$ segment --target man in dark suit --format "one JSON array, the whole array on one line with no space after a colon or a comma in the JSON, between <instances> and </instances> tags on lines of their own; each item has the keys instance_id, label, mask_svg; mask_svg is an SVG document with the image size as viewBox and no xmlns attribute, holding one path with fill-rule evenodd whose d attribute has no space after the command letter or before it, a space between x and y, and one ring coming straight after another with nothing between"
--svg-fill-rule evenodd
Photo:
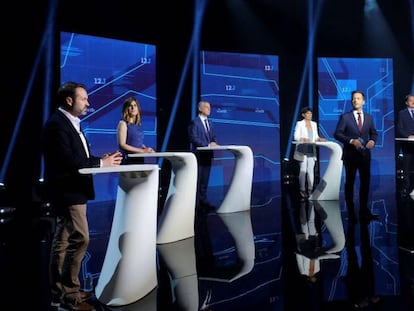
<instances>
[{"instance_id":1,"label":"man in dark suit","mask_svg":"<svg viewBox=\"0 0 414 311\"><path fill-rule=\"evenodd\" d=\"M94 310L93 306L84 301L88 296L80 290L80 283L79 276L82 260L86 252L89 241L89 232L86 209L88 200L94 199L95 194L92 175L83 175L79 173L79 169L88 167L117 166L121 164L122 154L118 151L111 154L107 154L102 157L93 156L90 151L88 143L80 128L80 121L79 116L86 114L89 105L87 91L84 85L74 82L68 82L59 87L57 98L60 107L53 113L43 127L42 146L45 168L45 184L47 197L51 204L52 210L56 216L56 225L51 247L50 264L51 305L57 307L61 305L68 310Z\"/></svg>"},{"instance_id":2,"label":"man in dark suit","mask_svg":"<svg viewBox=\"0 0 414 311\"><path fill-rule=\"evenodd\" d=\"M207 198L207 190L213 156L214 156L213 151L209 150L200 151L196 149L199 147L212 147L217 146L217 142L212 123L208 119L211 110L210 103L206 101L200 101L198 104L198 116L191 121L188 128L188 133L191 146L191 150L195 153L198 163L197 197L197 205L206 209L211 209L212 207Z\"/></svg>"},{"instance_id":3,"label":"man in dark suit","mask_svg":"<svg viewBox=\"0 0 414 311\"><path fill-rule=\"evenodd\" d=\"M397 125L398 134L400 138L406 138L414 140L414 94L408 94L405 98L405 103L407 107L399 111ZM403 187L402 191L403 195L407 195L413 190L414 186L414 176L413 172L414 168L414 142L401 142L401 148L403 155L403 162L402 160L403 168Z\"/></svg>"},{"instance_id":4,"label":"man in dark suit","mask_svg":"<svg viewBox=\"0 0 414 311\"><path fill-rule=\"evenodd\" d=\"M362 111L365 103L365 97L363 92L357 90L352 92L352 102L353 110L341 115L334 134L335 139L343 144L343 153L342 157L345 169L345 199L350 219L355 221L354 196L354 188L356 173L359 172L360 183L359 196L359 208L360 220L369 221L378 219L378 216L371 213L368 206L368 199L370 187L371 163L371 150L375 145L378 135L371 115Z\"/></svg>"}]
</instances>

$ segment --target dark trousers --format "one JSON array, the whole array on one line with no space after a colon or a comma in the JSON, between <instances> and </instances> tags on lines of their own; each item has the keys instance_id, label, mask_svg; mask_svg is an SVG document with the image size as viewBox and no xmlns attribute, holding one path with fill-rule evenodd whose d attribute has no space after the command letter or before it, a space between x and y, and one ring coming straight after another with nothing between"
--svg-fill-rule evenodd
<instances>
[{"instance_id":1,"label":"dark trousers","mask_svg":"<svg viewBox=\"0 0 414 311\"><path fill-rule=\"evenodd\" d=\"M366 214L370 212L368 206L368 201L370 186L371 164L371 159L370 154L361 155L354 158L348 160L344 162L345 172L345 198L347 207L349 213L355 213L354 204L354 188L356 177L357 171L359 174L360 185L359 192L359 214Z\"/></svg>"},{"instance_id":2,"label":"dark trousers","mask_svg":"<svg viewBox=\"0 0 414 311\"><path fill-rule=\"evenodd\" d=\"M209 204L207 197L207 192L210 174L213 156L213 152L201 152L197 154L198 168L197 190L197 194L196 198L197 204Z\"/></svg>"},{"instance_id":3,"label":"dark trousers","mask_svg":"<svg viewBox=\"0 0 414 311\"><path fill-rule=\"evenodd\" d=\"M414 188L414 153L410 152L404 152L403 155L402 167L403 171L403 187L406 191L411 192Z\"/></svg>"}]
</instances>

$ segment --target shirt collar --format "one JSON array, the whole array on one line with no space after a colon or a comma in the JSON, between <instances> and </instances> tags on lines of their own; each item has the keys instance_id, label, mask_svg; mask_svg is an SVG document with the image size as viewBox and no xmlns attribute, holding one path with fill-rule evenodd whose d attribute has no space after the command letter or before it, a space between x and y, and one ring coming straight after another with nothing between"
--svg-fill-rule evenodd
<instances>
[{"instance_id":1,"label":"shirt collar","mask_svg":"<svg viewBox=\"0 0 414 311\"><path fill-rule=\"evenodd\" d=\"M69 120L77 131L80 132L80 120L79 118L74 116L67 111L60 107L57 109L62 112Z\"/></svg>"}]
</instances>

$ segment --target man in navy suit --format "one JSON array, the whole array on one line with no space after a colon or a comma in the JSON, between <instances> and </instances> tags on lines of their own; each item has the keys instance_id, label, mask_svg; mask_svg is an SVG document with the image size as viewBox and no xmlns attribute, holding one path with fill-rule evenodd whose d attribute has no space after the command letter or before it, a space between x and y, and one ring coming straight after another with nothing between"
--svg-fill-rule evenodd
<instances>
[{"instance_id":1,"label":"man in navy suit","mask_svg":"<svg viewBox=\"0 0 414 311\"><path fill-rule=\"evenodd\" d=\"M52 206L52 210L56 216L56 225L51 247L51 253L49 267L52 300L51 305L57 308L62 302L62 307L68 310L79 310L90 311L95 310L93 306L84 301L88 297L87 293L81 292L79 276L82 260L86 252L89 241L89 231L87 219L87 201L93 199L95 195L92 175L81 175L78 170L82 168L120 165L123 156L119 151L99 157L93 156L90 151L88 143L80 128L80 121L79 116L86 114L89 105L86 87L82 84L74 82L68 82L59 87L57 98L59 106L57 111L53 113L43 127L42 148L44 157L45 171L45 184L48 198Z\"/></svg>"},{"instance_id":2,"label":"man in navy suit","mask_svg":"<svg viewBox=\"0 0 414 311\"><path fill-rule=\"evenodd\" d=\"M211 110L210 103L206 101L200 101L198 104L198 116L191 121L188 128L188 133L191 146L191 150L195 153L198 163L197 197L197 205L206 209L211 209L212 207L207 198L207 190L209 179L212 161L214 155L212 150L206 150L200 151L196 149L199 147L212 147L217 146L217 142L212 123L208 119Z\"/></svg>"},{"instance_id":3,"label":"man in navy suit","mask_svg":"<svg viewBox=\"0 0 414 311\"><path fill-rule=\"evenodd\" d=\"M371 115L363 111L363 106L365 103L365 97L362 91L354 90L351 95L353 110L349 112L342 114L337 124L334 136L343 146L343 153L342 157L346 175L345 184L345 198L350 220L355 220L354 197L354 185L357 172L359 172L360 183L359 196L359 208L360 220L365 221L370 221L378 219L378 216L371 213L368 207L368 199L370 187L371 163L371 150L375 145L378 135Z\"/></svg>"},{"instance_id":4,"label":"man in navy suit","mask_svg":"<svg viewBox=\"0 0 414 311\"><path fill-rule=\"evenodd\" d=\"M407 107L399 111L398 117L397 126L398 133L400 138L405 138L414 139L414 94L408 94L405 98L405 103ZM414 165L414 142L402 142L401 145L401 149L403 153L403 162L402 160L403 168L403 187L402 191L403 195L409 194L413 190L414 186L414 179L413 175Z\"/></svg>"}]
</instances>

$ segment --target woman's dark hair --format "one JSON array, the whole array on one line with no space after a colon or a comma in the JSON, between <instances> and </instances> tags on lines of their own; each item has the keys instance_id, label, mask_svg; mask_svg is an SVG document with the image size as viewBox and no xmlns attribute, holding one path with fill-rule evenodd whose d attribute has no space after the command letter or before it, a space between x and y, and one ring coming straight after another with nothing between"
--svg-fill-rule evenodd
<instances>
[{"instance_id":1,"label":"woman's dark hair","mask_svg":"<svg viewBox=\"0 0 414 311\"><path fill-rule=\"evenodd\" d=\"M304 114L308 112L314 112L311 110L313 109L308 106L305 107L304 106L301 110L301 114Z\"/></svg>"}]
</instances>

